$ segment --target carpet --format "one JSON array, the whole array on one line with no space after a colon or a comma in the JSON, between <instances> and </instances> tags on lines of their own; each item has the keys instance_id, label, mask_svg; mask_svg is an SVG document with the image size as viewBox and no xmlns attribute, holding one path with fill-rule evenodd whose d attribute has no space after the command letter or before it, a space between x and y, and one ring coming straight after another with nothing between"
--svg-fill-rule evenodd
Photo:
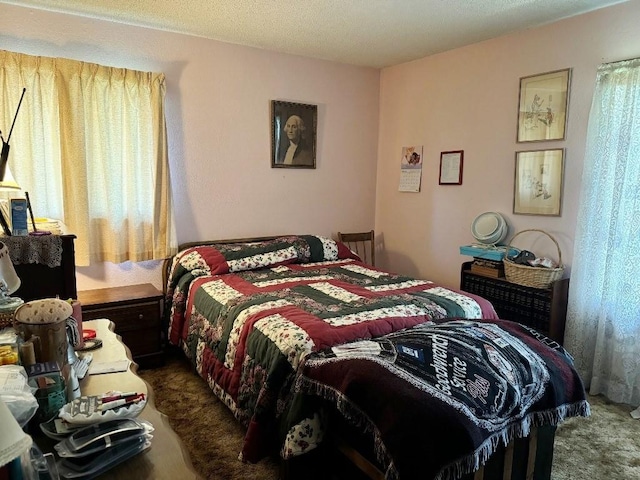
<instances>
[{"instance_id":1,"label":"carpet","mask_svg":"<svg viewBox=\"0 0 640 480\"><path fill-rule=\"evenodd\" d=\"M156 408L168 416L171 426L184 443L196 471L209 480L278 480L279 466L277 458L267 458L256 464L244 464L237 459L241 449L244 430L224 405L213 394L205 382L194 371L186 359L179 354L168 356L165 365L156 369L140 370L139 374L153 389ZM552 480L640 480L640 420L634 420L629 414L633 408L627 405L614 404L599 396L589 396L593 416L587 418L572 418L561 425L557 430L552 476Z\"/></svg>"},{"instance_id":2,"label":"carpet","mask_svg":"<svg viewBox=\"0 0 640 480\"><path fill-rule=\"evenodd\" d=\"M599 395L588 397L591 407L592 415L588 418L570 418L558 428L556 435L552 476L552 480L640 480L640 421L629 416L634 407L627 405L613 403Z\"/></svg>"}]
</instances>

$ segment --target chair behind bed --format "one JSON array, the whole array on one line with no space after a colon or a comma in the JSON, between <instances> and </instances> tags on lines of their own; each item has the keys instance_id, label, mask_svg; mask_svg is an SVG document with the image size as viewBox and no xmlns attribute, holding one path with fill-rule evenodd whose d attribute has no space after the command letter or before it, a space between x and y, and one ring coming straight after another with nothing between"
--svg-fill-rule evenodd
<instances>
[{"instance_id":1,"label":"chair behind bed","mask_svg":"<svg viewBox=\"0 0 640 480\"><path fill-rule=\"evenodd\" d=\"M374 230L366 232L348 233L338 232L338 240L343 243L360 257L367 264L375 266L375 235Z\"/></svg>"}]
</instances>

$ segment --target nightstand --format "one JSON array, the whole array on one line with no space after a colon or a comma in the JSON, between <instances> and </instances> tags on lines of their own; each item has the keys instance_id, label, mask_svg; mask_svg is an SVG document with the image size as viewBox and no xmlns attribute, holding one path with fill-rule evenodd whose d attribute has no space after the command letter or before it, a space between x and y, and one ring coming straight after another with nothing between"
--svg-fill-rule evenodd
<instances>
[{"instance_id":1,"label":"nightstand","mask_svg":"<svg viewBox=\"0 0 640 480\"><path fill-rule=\"evenodd\" d=\"M563 345L567 309L569 282L569 277L554 282L546 289L528 287L509 282L504 278L496 278L472 272L471 267L472 262L462 263L460 289L467 292L481 296L492 303L499 318L518 322L533 328L559 343Z\"/></svg>"},{"instance_id":2,"label":"nightstand","mask_svg":"<svg viewBox=\"0 0 640 480\"><path fill-rule=\"evenodd\" d=\"M158 366L164 364L164 357L161 326L163 293L150 284L140 284L100 289L79 291L78 298L82 307L82 321L103 318L111 320L115 326L115 333L121 336L124 342L130 349L134 361L144 368Z\"/></svg>"}]
</instances>

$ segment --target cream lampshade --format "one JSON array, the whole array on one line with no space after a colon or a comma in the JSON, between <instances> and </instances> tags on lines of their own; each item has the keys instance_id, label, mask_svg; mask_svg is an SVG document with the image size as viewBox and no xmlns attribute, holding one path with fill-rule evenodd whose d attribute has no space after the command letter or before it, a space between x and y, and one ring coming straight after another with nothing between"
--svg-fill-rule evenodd
<instances>
[{"instance_id":1,"label":"cream lampshade","mask_svg":"<svg viewBox=\"0 0 640 480\"><path fill-rule=\"evenodd\" d=\"M0 181L0 192L13 192L20 191L21 188L14 178L7 163L5 165L4 177ZM0 207L0 226L7 236L11 235L11 231L9 223L9 207L3 212L2 207ZM2 202L9 202L9 201L4 194Z\"/></svg>"},{"instance_id":2,"label":"cream lampshade","mask_svg":"<svg viewBox=\"0 0 640 480\"><path fill-rule=\"evenodd\" d=\"M2 432L0 436L0 468L25 453L31 447L32 443L31 437L24 432L20 427L17 421L5 403L0 400L0 424Z\"/></svg>"},{"instance_id":3,"label":"cream lampshade","mask_svg":"<svg viewBox=\"0 0 640 480\"><path fill-rule=\"evenodd\" d=\"M0 190L20 190L21 188L14 178L8 165L7 164L5 172L4 179L0 181Z\"/></svg>"},{"instance_id":4,"label":"cream lampshade","mask_svg":"<svg viewBox=\"0 0 640 480\"><path fill-rule=\"evenodd\" d=\"M0 308L12 307L16 307L23 303L21 299L10 297L11 294L18 290L21 284L21 282L16 272L10 257L8 248L5 243L0 242Z\"/></svg>"}]
</instances>

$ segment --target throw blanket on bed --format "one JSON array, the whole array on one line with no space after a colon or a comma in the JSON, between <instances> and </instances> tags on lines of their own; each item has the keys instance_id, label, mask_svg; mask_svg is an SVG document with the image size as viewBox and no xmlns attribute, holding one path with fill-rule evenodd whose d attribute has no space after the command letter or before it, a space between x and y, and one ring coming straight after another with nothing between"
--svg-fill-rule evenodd
<instances>
[{"instance_id":1,"label":"throw blanket on bed","mask_svg":"<svg viewBox=\"0 0 640 480\"><path fill-rule=\"evenodd\" d=\"M425 324L375 340L356 342L308 356L295 386L301 394L318 396L328 401L349 420L373 435L378 460L386 469L386 478L411 478L432 479L454 479L478 469L496 449L500 442L507 444L516 437L528 436L531 426L556 425L569 416L589 416L589 407L581 380L573 368L571 358L561 346L527 327L512 322L456 320ZM290 431L299 434L299 427Z\"/></svg>"},{"instance_id":2,"label":"throw blanket on bed","mask_svg":"<svg viewBox=\"0 0 640 480\"><path fill-rule=\"evenodd\" d=\"M248 428L242 455L245 460L256 461L279 446L274 442L281 420L290 409L291 389L299 363L310 353L355 340L374 338L435 319L456 317L475 318L495 318L495 311L486 300L441 287L431 282L391 274L359 262L345 246L330 239L311 236L294 236L265 242L193 247L176 256L169 278L167 310L170 314L170 341L182 347L214 392Z\"/></svg>"}]
</instances>

